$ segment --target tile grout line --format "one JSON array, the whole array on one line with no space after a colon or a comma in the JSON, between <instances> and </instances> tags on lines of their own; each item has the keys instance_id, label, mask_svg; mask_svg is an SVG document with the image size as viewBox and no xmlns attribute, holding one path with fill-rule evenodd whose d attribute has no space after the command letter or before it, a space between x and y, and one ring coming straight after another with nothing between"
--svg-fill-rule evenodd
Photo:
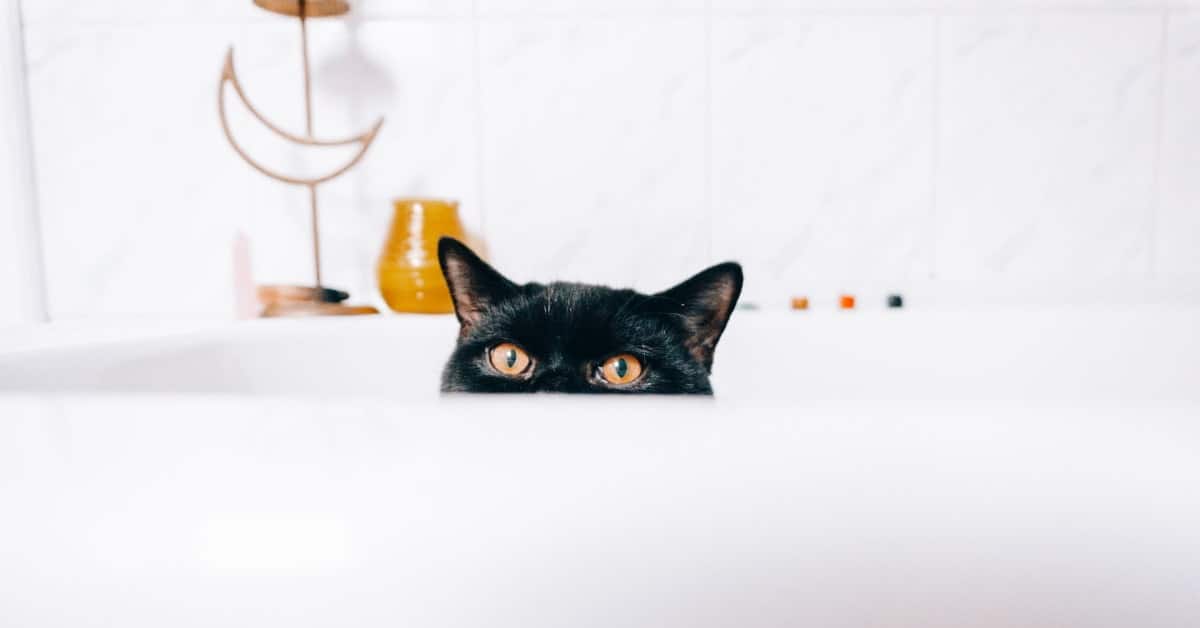
<instances>
[{"instance_id":1,"label":"tile grout line","mask_svg":"<svg viewBox=\"0 0 1200 628\"><path fill-rule=\"evenodd\" d=\"M1156 277L1158 217L1161 203L1161 186L1163 162L1162 158L1166 110L1166 85L1168 77L1169 63L1168 45L1170 9L1166 8L1161 12L1159 28L1158 64L1158 87L1156 97L1156 113L1155 117L1153 169L1150 201L1148 209L1146 274L1148 278Z\"/></svg>"},{"instance_id":2,"label":"tile grout line","mask_svg":"<svg viewBox=\"0 0 1200 628\"><path fill-rule=\"evenodd\" d=\"M478 0L472 0L471 24L472 36L472 53L473 103L475 146L475 188L479 220L477 227L479 231L478 235L486 251L480 251L481 256L485 253L490 262L490 241L488 235L487 207L484 196L485 191L484 176L484 126L482 80L482 53L480 39L480 22L478 18Z\"/></svg>"},{"instance_id":3,"label":"tile grout line","mask_svg":"<svg viewBox=\"0 0 1200 628\"><path fill-rule=\"evenodd\" d=\"M17 66L23 91L20 98L26 125L26 130L21 139L28 157L27 170L24 174L30 194L29 202L31 206L28 211L30 215L29 229L32 242L28 246L32 277L28 280L33 294L32 298L31 313L37 322L51 323L51 313L46 250L46 234L42 212L41 192L38 177L33 120L33 97L30 82L30 70L26 34L27 26L23 0L16 0L15 5L17 38L16 46L19 56Z\"/></svg>"},{"instance_id":4,"label":"tile grout line","mask_svg":"<svg viewBox=\"0 0 1200 628\"><path fill-rule=\"evenodd\" d=\"M928 278L932 280L937 278L938 205L940 158L941 99L942 95L941 52L942 16L935 14L932 32L932 84L930 124L931 142L930 147L929 210L929 223L927 233L929 252L929 266L927 272Z\"/></svg>"},{"instance_id":5,"label":"tile grout line","mask_svg":"<svg viewBox=\"0 0 1200 628\"><path fill-rule=\"evenodd\" d=\"M712 178L713 172L713 153L712 149L713 121L712 56L712 35L713 27L712 0L706 0L705 8L704 55L704 116L705 120L704 129L704 191L707 219L707 263L715 262L714 258L715 210L714 211Z\"/></svg>"},{"instance_id":6,"label":"tile grout line","mask_svg":"<svg viewBox=\"0 0 1200 628\"><path fill-rule=\"evenodd\" d=\"M368 14L363 17L363 22L504 22L531 19L557 20L654 18L674 19L700 16L746 18L795 17L831 17L858 18L940 16L1013 16L1159 15L1164 11L1175 13L1200 13L1200 7L1182 6L1022 6L987 8L983 7L948 7L935 5L905 9L890 7L885 4L855 8L834 7L777 7L750 9L714 9L708 1L705 9L664 9L597 11L515 11L482 13L474 0L470 14L422 12L387 14ZM273 18L264 16L244 17L212 17L196 19L170 15L139 19L117 17L105 19L87 18L39 18L25 23L32 27L87 26L129 27L215 25L241 24L246 25L271 23Z\"/></svg>"}]
</instances>

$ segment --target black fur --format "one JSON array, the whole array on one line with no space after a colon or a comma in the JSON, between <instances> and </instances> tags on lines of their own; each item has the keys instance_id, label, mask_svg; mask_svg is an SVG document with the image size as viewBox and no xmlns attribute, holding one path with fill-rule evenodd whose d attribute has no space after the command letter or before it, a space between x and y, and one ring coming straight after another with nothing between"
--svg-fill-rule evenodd
<instances>
[{"instance_id":1,"label":"black fur","mask_svg":"<svg viewBox=\"0 0 1200 628\"><path fill-rule=\"evenodd\" d=\"M714 351L742 288L742 271L738 264L730 262L711 267L669 290L651 296L630 290L572 283L515 284L499 274L458 241L443 237L439 242L439 260L451 292L461 327L457 344L442 373L443 392L527 392L712 394L709 378ZM526 379L503 376L490 365L487 351L503 341L521 346L536 363ZM626 387L611 387L596 376L598 365L609 357L624 353L633 354L644 364L641 378Z\"/></svg>"}]
</instances>

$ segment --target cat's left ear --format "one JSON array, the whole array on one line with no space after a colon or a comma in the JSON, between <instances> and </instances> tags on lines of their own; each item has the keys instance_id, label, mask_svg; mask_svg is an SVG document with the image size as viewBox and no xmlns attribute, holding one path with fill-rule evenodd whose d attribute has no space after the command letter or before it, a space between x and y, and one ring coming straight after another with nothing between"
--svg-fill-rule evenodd
<instances>
[{"instance_id":1,"label":"cat's left ear","mask_svg":"<svg viewBox=\"0 0 1200 628\"><path fill-rule=\"evenodd\" d=\"M740 294L743 283L743 274L740 264L727 262L706 269L678 285L654 296L670 302L673 310L683 315L684 326L688 336L686 347L707 370L711 370L715 347L723 332Z\"/></svg>"}]
</instances>

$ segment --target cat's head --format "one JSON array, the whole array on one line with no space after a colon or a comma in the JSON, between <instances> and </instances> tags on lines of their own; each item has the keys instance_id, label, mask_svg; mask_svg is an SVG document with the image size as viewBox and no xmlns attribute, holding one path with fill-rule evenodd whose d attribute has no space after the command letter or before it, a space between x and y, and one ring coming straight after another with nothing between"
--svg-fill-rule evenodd
<instances>
[{"instance_id":1,"label":"cat's head","mask_svg":"<svg viewBox=\"0 0 1200 628\"><path fill-rule=\"evenodd\" d=\"M730 262L713 266L668 290L650 296L630 290L572 283L516 284L498 273L464 245L450 237L439 240L438 256L461 326L457 344L442 374L443 392L543 392L711 394L709 379L714 351L740 294L743 278L740 265Z\"/></svg>"}]
</instances>

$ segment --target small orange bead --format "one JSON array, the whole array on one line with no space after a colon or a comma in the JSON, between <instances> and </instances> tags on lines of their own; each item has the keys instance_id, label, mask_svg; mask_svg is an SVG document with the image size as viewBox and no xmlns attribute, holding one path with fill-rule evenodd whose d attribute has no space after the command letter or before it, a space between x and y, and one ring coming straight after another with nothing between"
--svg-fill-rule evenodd
<instances>
[{"instance_id":1,"label":"small orange bead","mask_svg":"<svg viewBox=\"0 0 1200 628\"><path fill-rule=\"evenodd\" d=\"M840 299L840 307L843 309L854 309L856 301L854 296L850 295L842 295Z\"/></svg>"},{"instance_id":2,"label":"small orange bead","mask_svg":"<svg viewBox=\"0 0 1200 628\"><path fill-rule=\"evenodd\" d=\"M791 299L791 309L796 310L807 310L809 307L809 301L807 297L795 297Z\"/></svg>"}]
</instances>

